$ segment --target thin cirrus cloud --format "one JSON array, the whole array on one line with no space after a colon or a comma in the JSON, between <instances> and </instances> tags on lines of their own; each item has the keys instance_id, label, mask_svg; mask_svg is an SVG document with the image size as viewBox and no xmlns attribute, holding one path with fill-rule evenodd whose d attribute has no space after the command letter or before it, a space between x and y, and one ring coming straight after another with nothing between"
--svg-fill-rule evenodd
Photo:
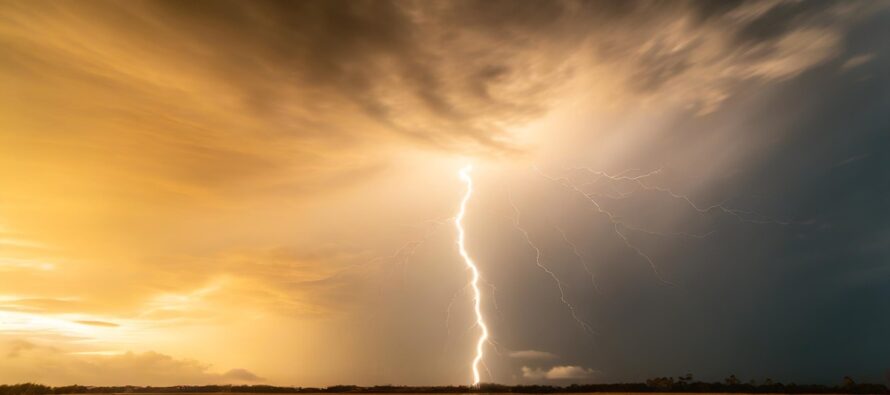
<instances>
[{"instance_id":1,"label":"thin cirrus cloud","mask_svg":"<svg viewBox=\"0 0 890 395\"><path fill-rule=\"evenodd\" d=\"M579 366L569 365L563 365L559 366L554 366L548 369L532 368L525 366L521 367L522 377L526 379L537 380L545 379L548 380L571 380L586 379L592 377L596 372L595 370Z\"/></svg>"},{"instance_id":2,"label":"thin cirrus cloud","mask_svg":"<svg viewBox=\"0 0 890 395\"><path fill-rule=\"evenodd\" d=\"M857 55L850 58L844 62L841 66L841 71L847 71L855 68L865 64L869 62L874 59L875 55L874 53L867 53L865 54Z\"/></svg>"},{"instance_id":3,"label":"thin cirrus cloud","mask_svg":"<svg viewBox=\"0 0 890 395\"><path fill-rule=\"evenodd\" d=\"M114 323L102 321L92 320L76 320L75 322L80 324L93 326L106 327L117 327L120 325Z\"/></svg>"}]
</instances>

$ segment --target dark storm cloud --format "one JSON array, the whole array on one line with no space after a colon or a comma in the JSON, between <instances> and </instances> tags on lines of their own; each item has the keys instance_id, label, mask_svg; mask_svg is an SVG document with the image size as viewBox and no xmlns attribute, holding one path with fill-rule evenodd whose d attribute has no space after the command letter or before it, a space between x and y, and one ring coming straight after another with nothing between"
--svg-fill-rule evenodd
<instances>
[{"instance_id":1,"label":"dark storm cloud","mask_svg":"<svg viewBox=\"0 0 890 395\"><path fill-rule=\"evenodd\" d=\"M816 1L792 2L780 3L744 24L736 33L736 37L740 44L754 44L766 41L774 40L796 27L807 23L808 19L820 15L837 3L827 1L818 0Z\"/></svg>"},{"instance_id":2,"label":"dark storm cloud","mask_svg":"<svg viewBox=\"0 0 890 395\"><path fill-rule=\"evenodd\" d=\"M496 148L507 148L496 138L503 130L481 130L477 122L483 117L479 112L469 113L461 98L472 95L490 111L502 103L482 89L485 94L471 94L499 77L503 78L507 69L498 65L479 65L478 72L456 77L437 65L444 55L438 47L450 32L437 30L426 21L419 20L427 7L412 7L409 3L332 1L328 2L150 2L140 15L144 18L168 25L167 40L175 51L202 63L240 91L247 107L265 116L288 98L288 91L298 91L298 100L332 100L343 99L388 129L431 144L449 143L448 133ZM417 117L405 112L413 110L423 114L432 130L407 125L399 117ZM141 34L155 34L156 25L152 24Z\"/></svg>"},{"instance_id":3,"label":"dark storm cloud","mask_svg":"<svg viewBox=\"0 0 890 395\"><path fill-rule=\"evenodd\" d=\"M681 200L657 191L641 191L634 182L612 183L602 180L586 187L604 207L631 225L664 233L668 236L625 229L631 239L675 285L662 284L649 264L620 241L608 220L577 194L548 185L534 186L539 192L516 200L534 241L542 248L544 261L566 282L568 299L594 327L596 335L587 337L561 304L556 289L534 266L534 256L515 249L523 240L489 244L498 252L480 253L480 261L515 262L513 284L499 284L499 314L521 320L526 311L536 311L534 318L498 330L510 332L511 342L559 353L562 362L603 370L602 381L640 380L647 377L693 373L697 379L719 380L733 373L743 379L838 383L847 374L859 381L883 382L887 364L890 301L890 227L890 159L884 147L890 146L890 81L887 37L890 14L885 9L862 19L841 36L835 58L767 89L743 89L704 118L685 115L658 125L670 137L652 143L657 149L649 152L641 140L634 149L647 154L624 154L621 168L652 169L670 163L660 175L646 179L647 183L684 192L680 185L691 185L689 195L703 206L722 202L783 220L788 224L750 224L716 211L698 213ZM738 150L746 150L745 159L733 165L721 181L699 185L701 168L720 167L719 160ZM572 252L553 230L552 222L564 228L595 272L598 287L593 287ZM574 142L592 152L587 159L595 163L595 142L605 138L601 135L586 142ZM844 65L863 54L873 54L854 69ZM491 279L503 269L494 264L486 267ZM686 160L695 150L695 145L704 148L702 157ZM510 226L502 226L500 237L509 238ZM519 363L513 362L513 371L528 371ZM670 232L708 235L694 238ZM580 183L593 181L571 173ZM732 138L743 129L744 137Z\"/></svg>"},{"instance_id":4,"label":"dark storm cloud","mask_svg":"<svg viewBox=\"0 0 890 395\"><path fill-rule=\"evenodd\" d=\"M706 380L729 374L783 380L830 381L846 373L870 378L886 367L888 230L886 2L729 1L94 1L0 3L0 187L9 220L66 243L79 254L53 276L52 272L5 283L0 307L22 313L93 313L123 324L119 328L81 319L91 330L126 331L132 325L112 313L132 311L149 322L201 322L224 311L259 308L289 317L326 316L359 309L380 325L349 325L325 333L357 332L355 344L336 339L317 340L324 351L306 360L328 358L327 346L380 350L363 356L350 349L326 380L341 379L348 365L357 376L391 382L465 380L464 349L441 370L428 369L432 347L438 353L443 298L451 297L466 279L455 274L453 257L444 252L415 267L419 280L373 292L365 270L339 273L347 264L366 260L366 250L341 247L304 254L323 238L341 238L326 222L353 230L342 234L379 238L391 219L383 209L373 222L346 207L378 191L367 186L354 200L329 199L328 192L384 175L389 156L417 146L464 155L508 155L529 148L518 146L511 132L562 104L587 95L643 119L641 128L663 131L653 142L633 128L584 129L586 141L571 141L591 159L598 153L620 157L626 167L653 168L671 164L657 182L680 183L708 202L728 202L788 221L789 225L747 223L719 213L700 214L677 199L641 192L639 199L603 199L622 219L710 236L666 236L628 230L629 238L654 259L652 265L624 243L606 217L572 194L540 179L527 183L547 193L516 199L531 237L544 247L543 258L568 283L567 294L597 335L589 336L568 316L550 280L533 263L534 253L504 217L484 216L504 208L505 199L472 215L473 251L485 266L486 279L496 284L500 306L491 327L498 341L515 349L503 366L492 365L497 378L625 381L693 372ZM257 376L236 370L228 376L208 373L205 366L149 353L112 358L138 370L120 371L54 351L13 349L32 356L32 365L1 366L7 381L43 374L45 366L83 366L84 372L58 379L103 382L111 372L130 385L231 379L256 382ZM592 265L597 265L596 287L552 226L560 225ZM650 111L681 109L675 118L649 123ZM387 191L386 203L403 203L404 184ZM249 247L281 239L300 249ZM731 174L700 187L706 171ZM609 153L607 137L630 142ZM441 250L453 252L453 238L444 232ZM652 274L654 266L677 286L667 286ZM391 375L361 375L367 368L397 372ZM314 378L322 368L311 365L300 376ZM380 305L363 301L364 295L380 294ZM151 379L144 371L169 372Z\"/></svg>"},{"instance_id":5,"label":"dark storm cloud","mask_svg":"<svg viewBox=\"0 0 890 395\"><path fill-rule=\"evenodd\" d=\"M699 19L703 21L707 20L713 17L721 16L737 8L746 2L745 0L728 0L726 1L690 1L689 3L693 11L693 14Z\"/></svg>"},{"instance_id":6,"label":"dark storm cloud","mask_svg":"<svg viewBox=\"0 0 890 395\"><path fill-rule=\"evenodd\" d=\"M551 198L547 207L523 208L524 212L552 213L553 201L566 212L557 216L592 262L599 263L602 294L594 291L561 240L554 239L547 225L529 223L535 242L545 246L544 259L570 278L569 297L583 308L599 334L588 338L567 315L552 287L542 279L516 240L501 243L509 251L479 252L481 262L520 262L528 265L509 266L510 282L498 282L501 312L511 324L492 324L500 340L560 355L559 365L531 367L521 357L509 363L528 380L564 379L618 381L691 372L713 381L733 372L747 378L832 382L847 373L873 379L883 368L866 341L841 340L847 332L863 339L878 339L888 322L877 319L887 286L873 275L887 272L876 260L886 255L886 234L879 204L856 205L883 175L859 175L858 183L848 184L850 176L804 180L805 169L823 167L869 152L869 156L843 167L868 166L873 172L886 167L864 146L841 152L829 142L844 138L842 124L857 124L857 116L839 117L837 107L851 115L855 107L882 101L885 90L877 89L861 103L849 99L857 95L825 85L838 75L838 66L857 53L875 51L873 46L852 50L862 39L849 39L862 15L854 9L874 7L874 3L782 2L613 2L310 3L239 3L240 11L187 12L166 5L159 11L182 23L176 32L198 31L203 46L211 48L210 69L228 70L235 85L260 114L277 105L276 94L288 85L318 89L322 98L341 97L392 131L429 144L453 149L455 142L467 138L496 150L509 149L495 120L524 120L545 112L566 76L584 75L587 67L604 67L631 90L611 93L627 99L653 98L691 106L698 113L711 113L714 118L683 117L669 133L685 145L694 145L709 128L725 130L754 87L785 81L776 97L758 96L765 103L750 115L760 133L746 132L746 140L769 141L768 131L779 134L793 113L800 137L774 147L720 191L720 198L781 191L783 198L765 202L734 201L799 223L792 226L742 224L729 217L701 220L714 235L666 240L640 233L630 235L678 287L660 284L645 260L624 245L607 222L575 198ZM672 214L699 215L681 205L651 195L642 201L609 204L628 218ZM869 75L876 86L885 86L877 59L853 69L841 85ZM856 134L880 147L879 126L858 125ZM258 71L243 77L228 65L247 61ZM865 111L873 121L884 109L878 105ZM506 226L495 233L507 239L516 232ZM656 145L668 161L672 146ZM506 277L489 266L489 278ZM855 322L856 330L843 330L843 322ZM725 152L718 146L709 146L713 156ZM841 199L849 191L846 203L820 199Z\"/></svg>"},{"instance_id":7,"label":"dark storm cloud","mask_svg":"<svg viewBox=\"0 0 890 395\"><path fill-rule=\"evenodd\" d=\"M172 68L187 78L199 79L237 91L242 108L264 121L264 129L292 137L337 142L379 139L368 134L384 131L441 149L508 151L516 150L507 129L545 113L555 104L562 89L594 67L606 68L615 81L624 81L636 90L618 96L629 98L640 96L665 98L711 111L743 81L787 78L831 58L836 53L835 38L844 27L836 21L844 10L865 7L826 2L697 2L473 1L439 2L322 1L285 2L271 1L150 1L121 3L99 2L76 6L52 3L5 7L23 23L36 17L52 28L66 19L116 39L102 44L83 36L82 43L98 55L108 52L103 45L115 45L135 56ZM102 70L102 62L90 64L75 53L51 53L49 44L40 51L26 50L11 42L12 59L31 59L47 73L76 70L84 78L102 78L107 87L119 90L135 90L156 101L155 88L143 81L128 80L125 70ZM370 120L377 125L356 130L363 120ZM810 50L800 51L797 47L809 43Z\"/></svg>"}]
</instances>

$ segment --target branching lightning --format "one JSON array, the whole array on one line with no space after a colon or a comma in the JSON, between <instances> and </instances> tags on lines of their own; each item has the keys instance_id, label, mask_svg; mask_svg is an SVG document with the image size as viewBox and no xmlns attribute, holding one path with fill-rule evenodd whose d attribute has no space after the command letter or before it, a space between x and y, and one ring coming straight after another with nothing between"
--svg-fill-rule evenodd
<instances>
[{"instance_id":1,"label":"branching lightning","mask_svg":"<svg viewBox=\"0 0 890 395\"><path fill-rule=\"evenodd\" d=\"M502 314L500 313L500 309L497 302L497 287L493 284L489 282L486 282L486 285L490 288L491 292L491 304L497 314L498 318Z\"/></svg>"},{"instance_id":2,"label":"branching lightning","mask_svg":"<svg viewBox=\"0 0 890 395\"><path fill-rule=\"evenodd\" d=\"M457 240L459 252L465 263L472 273L472 278L470 284L474 293L474 309L476 320L476 325L480 328L481 332L476 344L476 354L472 361L473 385L477 385L481 382L479 367L484 355L484 349L489 336L488 328L485 323L481 305L481 291L479 287L480 276L480 272L472 259L467 252L465 242L465 231L463 225L467 205L473 193L473 183L470 174L472 167L470 164L460 170L459 175L460 179L466 184L466 192L461 202L459 211L454 221L458 235Z\"/></svg>"},{"instance_id":3,"label":"branching lightning","mask_svg":"<svg viewBox=\"0 0 890 395\"><path fill-rule=\"evenodd\" d=\"M488 285L491 289L491 297L494 302L496 288L482 279L479 269L467 251L464 221L468 204L473 194L472 166L468 165L459 170L459 177L466 187L457 215L453 218L457 233L457 242L460 256L471 273L471 279L466 286L453 295L446 310L446 326L450 334L449 321L452 306L460 293L470 287L473 292L473 308L476 322L469 330L478 327L480 332L475 345L475 354L471 362L472 372L472 385L477 386L481 381L481 370L489 371L484 359L487 344L497 345L490 337L482 309L482 285ZM633 243L626 232L638 232L665 237L706 238L714 232L695 234L683 232L657 232L628 225L598 202L596 197L604 197L608 199L624 199L633 195L634 191L622 191L609 182L608 186L618 195L587 193L581 187L567 178L553 177L534 167L538 174L557 185L583 197L595 211L605 217L611 224L616 238L648 264L657 278L664 283L670 285L675 285L663 277L653 259ZM631 170L612 175L601 171L582 168L576 170L584 171L598 177L587 185L594 185L603 180L614 182L628 182L637 186L640 190L653 191L681 201L700 214L716 212L733 217L739 221L748 223L788 225L793 223L770 219L763 215L726 206L723 202L706 207L698 204L689 197L667 188L651 184L647 179L662 173L664 169L660 168L641 175L633 176L627 175ZM508 194L509 203L514 215L510 218L513 225L522 235L528 246L535 251L535 265L550 276L558 289L560 301L565 305L572 318L586 331L594 333L592 327L579 317L574 306L567 298L565 284L542 260L542 251L533 241L528 231L522 227L519 211ZM593 270L588 266L588 260L564 229L554 225L561 238L571 249L578 262L590 278L594 289L598 291L596 280ZM409 244L397 251L396 256L405 255L405 259L411 256L419 243Z\"/></svg>"},{"instance_id":4,"label":"branching lightning","mask_svg":"<svg viewBox=\"0 0 890 395\"><path fill-rule=\"evenodd\" d=\"M634 244L627 233L637 232L662 237L706 238L715 232L711 231L702 234L654 231L629 225L598 202L599 198L622 200L628 198L641 190L655 192L672 199L681 200L690 208L700 214L722 214L733 217L740 222L759 224L792 225L807 225L807 222L780 221L752 211L747 211L727 206L724 202L708 206L697 203L689 197L666 187L654 185L650 178L662 173L664 169L660 168L641 175L628 175L633 169L614 174L583 168L574 168L569 171L582 171L597 177L586 183L578 183L566 176L552 177L533 166L534 171L544 178L573 194L580 195L611 223L615 236L630 250L648 263L656 277L665 284L675 285L663 277L655 262L649 255ZM490 303L499 314L496 297L497 288L483 279L480 271L466 249L466 235L464 224L467 208L474 191L474 184L471 175L472 167L468 165L459 170L459 177L466 187L458 212L454 217L427 221L431 225L420 238L406 242L389 255L379 256L363 263L351 266L332 275L328 279L345 275L349 271L377 263L392 262L403 269L408 262L437 229L452 220L456 228L459 253L471 273L471 280L453 294L446 308L445 327L450 338L451 334L450 321L452 308L460 295L470 287L473 293L474 324L467 329L467 333L478 327L480 332L475 344L475 354L471 361L473 386L480 385L482 370L491 378L491 373L483 358L489 349L500 356L500 347L490 335L482 308L482 287L490 288ZM553 280L559 293L559 299L566 307L571 316L585 331L594 334L593 328L578 316L575 306L567 298L565 283L543 261L541 248L534 243L530 234L522 225L520 212L508 193L508 199L514 215L505 215L524 238L525 243L535 252L535 264ZM553 223L553 228L557 231L589 278L595 291L599 292L597 280L589 258L562 227ZM587 187L603 183L599 186L610 188L615 194L589 193ZM616 188L622 182L633 184L637 188Z\"/></svg>"},{"instance_id":5,"label":"branching lightning","mask_svg":"<svg viewBox=\"0 0 890 395\"><path fill-rule=\"evenodd\" d=\"M599 292L599 288L596 281L596 276L587 264L587 260L580 251L575 243L571 242L566 233L562 228L558 226L553 226L558 232L561 236L565 243L569 245L573 253L584 270L587 273L591 280L591 284L595 291Z\"/></svg>"},{"instance_id":6,"label":"branching lightning","mask_svg":"<svg viewBox=\"0 0 890 395\"><path fill-rule=\"evenodd\" d=\"M645 179L662 173L665 169L659 168L642 175L632 177L624 176L622 172L617 175L609 175L608 173L587 168L575 168L571 170L583 171L599 177L593 184L604 178L613 181L629 181L634 183L644 190L653 191L665 194L674 199L682 200L690 207L701 214L705 214L715 210L719 211L736 218L738 221L743 222L757 224L764 224L789 225L793 223L786 221L776 220L755 212L729 207L723 202L704 207L694 202L690 197L676 192L671 189L663 187L648 184L644 182ZM620 193L620 198L625 198L632 193Z\"/></svg>"},{"instance_id":7,"label":"branching lightning","mask_svg":"<svg viewBox=\"0 0 890 395\"><path fill-rule=\"evenodd\" d=\"M661 282L670 285L675 285L663 277L652 258L637 247L631 242L625 234L620 231L622 227L629 228L618 220L617 216L606 210L593 198L565 179L557 179L546 174L536 167L532 168L541 176L582 196L586 200L593 205L594 209L599 213L605 215L613 226L614 233L622 240L623 244L633 251L647 262L655 275Z\"/></svg>"},{"instance_id":8,"label":"branching lightning","mask_svg":"<svg viewBox=\"0 0 890 395\"><path fill-rule=\"evenodd\" d=\"M450 321L451 313L453 306L459 295L463 293L468 286L469 288L469 284L466 284L465 286L456 291L452 296L446 308L445 325L447 336L451 336L451 328Z\"/></svg>"},{"instance_id":9,"label":"branching lightning","mask_svg":"<svg viewBox=\"0 0 890 395\"><path fill-rule=\"evenodd\" d=\"M541 257L542 253L541 249L532 242L529 233L524 228L520 226L520 212L508 194L508 200L514 212L514 216L512 221L515 228L523 235L526 242L536 253L535 260L535 264L543 271L551 277L557 286L561 302L566 306L572 317L584 330L590 333L594 333L593 328L578 316L575 308L568 300L565 294L565 285L552 270L542 263Z\"/></svg>"}]
</instances>

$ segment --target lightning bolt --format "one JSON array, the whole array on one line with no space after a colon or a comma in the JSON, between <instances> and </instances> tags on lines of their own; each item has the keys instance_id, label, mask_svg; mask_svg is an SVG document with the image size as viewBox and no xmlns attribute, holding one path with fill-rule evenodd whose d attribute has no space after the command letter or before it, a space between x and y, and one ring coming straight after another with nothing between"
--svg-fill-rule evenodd
<instances>
[{"instance_id":1,"label":"lightning bolt","mask_svg":"<svg viewBox=\"0 0 890 395\"><path fill-rule=\"evenodd\" d=\"M566 233L562 228L558 226L553 226L558 232L561 236L565 243L569 245L573 253L584 270L587 273L591 280L591 284L596 292L600 291L597 285L595 274L593 272L589 267L587 263L587 259L582 255L578 248L576 244L569 239Z\"/></svg>"},{"instance_id":2,"label":"lightning bolt","mask_svg":"<svg viewBox=\"0 0 890 395\"><path fill-rule=\"evenodd\" d=\"M474 309L476 320L476 325L480 328L481 332L476 344L476 354L472 361L473 385L477 385L481 382L480 375L479 366L484 356L484 348L489 336L488 328L485 323L481 307L481 291L479 285L480 277L480 272L476 265L466 250L465 239L465 232L463 224L463 220L465 217L467 205L472 195L473 189L473 183L470 173L472 170L472 165L467 165L459 171L459 177L466 185L466 191L460 205L459 211L454 221L457 231L457 241L459 252L465 263L472 273L472 278L470 284L473 290L474 296Z\"/></svg>"},{"instance_id":3,"label":"lightning bolt","mask_svg":"<svg viewBox=\"0 0 890 395\"><path fill-rule=\"evenodd\" d=\"M674 286L674 284L663 277L652 258L637 247L632 243L625 234L620 231L621 227L628 228L616 216L602 207L597 201L564 178L555 178L548 175L541 171L537 166L533 166L533 170L542 177L573 192L578 194L590 203L597 212L605 216L613 226L614 233L622 240L623 244L647 262L658 280L665 284Z\"/></svg>"},{"instance_id":4,"label":"lightning bolt","mask_svg":"<svg viewBox=\"0 0 890 395\"><path fill-rule=\"evenodd\" d=\"M514 216L512 220L514 227L523 235L526 242L536 253L535 260L535 264L543 271L551 277L557 286L560 296L561 302L566 306L574 320L586 331L590 333L594 333L592 327L584 321L577 315L575 307L569 302L565 294L565 285L552 270L542 263L541 257L542 253L541 249L532 242L528 231L520 226L520 212L512 200L512 196L508 194L508 200L510 205L514 212Z\"/></svg>"},{"instance_id":5,"label":"lightning bolt","mask_svg":"<svg viewBox=\"0 0 890 395\"><path fill-rule=\"evenodd\" d=\"M466 285L455 292L452 296L446 308L445 321L446 332L448 337L452 336L451 335L451 327L450 322L451 312L454 304L456 300L465 290L470 285L466 283Z\"/></svg>"},{"instance_id":6,"label":"lightning bolt","mask_svg":"<svg viewBox=\"0 0 890 395\"><path fill-rule=\"evenodd\" d=\"M624 172L616 175L611 175L605 172L582 167L569 169L573 171L583 171L598 177L595 181L588 185L593 185L603 178L613 181L629 181L634 183L644 190L658 192L666 195L674 199L682 200L691 208L701 214L706 214L715 210L731 216L742 222L757 224L774 224L786 226L792 224L792 222L773 219L761 214L755 212L726 206L725 201L708 206L703 206L693 201L689 196L678 193L668 188L658 186L645 183L643 180L656 175L663 173L664 169L660 168L656 169L645 174L633 177L623 176ZM619 198L625 198L633 193L619 193Z\"/></svg>"},{"instance_id":7,"label":"lightning bolt","mask_svg":"<svg viewBox=\"0 0 890 395\"><path fill-rule=\"evenodd\" d=\"M731 216L742 222L765 224L788 225L792 222L774 220L760 214L726 206L723 202L708 206L699 205L688 196L676 192L671 189L647 183L647 179L662 173L664 169L660 168L641 175L633 176L626 175L630 170L616 174L611 174L586 168L576 168L571 170L587 172L597 177L591 182L582 186L576 185L567 178L551 177L533 165L534 171L544 178L583 197L600 214L606 217L613 227L613 232L623 244L646 262L659 280L668 285L675 285L663 277L653 259L634 244L622 230L661 236L678 236L694 238L704 238L713 233L697 234L682 232L655 232L630 226L599 204L595 198L598 194L585 192L580 189L584 186L593 185L605 180L613 182L630 182L643 190L657 192L682 201L700 214L705 214L715 211ZM459 253L466 266L471 272L471 279L465 287L454 294L446 310L446 326L448 330L451 308L461 291L469 287L473 292L473 309L475 316L475 326L481 330L475 346L475 355L471 361L473 386L478 386L481 381L480 369L484 369L492 376L484 360L486 345L494 342L489 337L489 330L482 311L481 273L466 249L466 234L464 226L466 210L473 193L472 165L467 165L458 172L460 180L467 186L456 215L453 219L457 232L457 241ZM542 250L533 243L529 234L521 225L519 211L508 194L508 199L514 213L511 219L514 226L523 235L526 242L536 253L535 264L553 279L558 289L561 302L567 307L573 319L586 331L594 333L593 329L577 315L574 307L567 299L563 283L549 267L542 262ZM594 274L588 265L585 257L563 229L556 226L557 231L590 277L593 287L597 288ZM411 257L418 246L423 240L405 246L396 253L394 257L404 255L405 260ZM623 199L629 197L634 192L622 192L609 185L619 196L602 196L613 199ZM495 287L491 286L492 298L494 298Z\"/></svg>"}]
</instances>

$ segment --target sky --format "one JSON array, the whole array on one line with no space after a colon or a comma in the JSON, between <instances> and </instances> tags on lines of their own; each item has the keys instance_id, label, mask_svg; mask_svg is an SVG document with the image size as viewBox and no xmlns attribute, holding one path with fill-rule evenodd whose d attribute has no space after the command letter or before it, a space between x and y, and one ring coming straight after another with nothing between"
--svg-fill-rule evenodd
<instances>
[{"instance_id":1,"label":"sky","mask_svg":"<svg viewBox=\"0 0 890 395\"><path fill-rule=\"evenodd\" d=\"M315 386L341 384L468 385L477 336L469 271L458 254L454 218L465 190L457 171L472 163L474 188L464 222L467 248L481 272L481 306L492 337L485 347L483 381L510 384L619 382L692 373L699 380L739 379L836 384L844 377L879 383L890 379L890 117L890 10L886 1L701 1L105 1L73 2L0 0L0 377L0 383L177 385L222 383Z\"/></svg>"}]
</instances>

